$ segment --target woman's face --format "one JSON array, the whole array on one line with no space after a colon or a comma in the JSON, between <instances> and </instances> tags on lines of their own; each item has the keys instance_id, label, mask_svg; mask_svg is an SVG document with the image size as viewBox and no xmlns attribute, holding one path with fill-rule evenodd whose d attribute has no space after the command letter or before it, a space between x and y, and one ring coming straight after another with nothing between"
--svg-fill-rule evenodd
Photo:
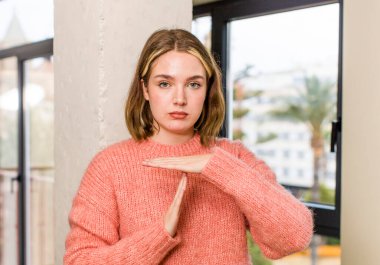
<instances>
[{"instance_id":1,"label":"woman's face","mask_svg":"<svg viewBox=\"0 0 380 265\"><path fill-rule=\"evenodd\" d=\"M150 75L147 86L143 85L145 99L149 101L151 111L155 120L154 125L160 129L155 136L169 137L178 135L185 136L192 136L194 131L194 124L198 119L202 111L206 95L207 87L206 72L202 64L197 57L185 52L170 51L160 56L153 62Z\"/></svg>"}]
</instances>

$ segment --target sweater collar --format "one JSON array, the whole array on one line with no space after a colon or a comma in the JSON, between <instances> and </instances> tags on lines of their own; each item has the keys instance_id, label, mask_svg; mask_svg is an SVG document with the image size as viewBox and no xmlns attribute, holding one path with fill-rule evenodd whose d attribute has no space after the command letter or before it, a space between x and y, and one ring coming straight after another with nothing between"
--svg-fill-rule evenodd
<instances>
[{"instance_id":1,"label":"sweater collar","mask_svg":"<svg viewBox=\"0 0 380 265\"><path fill-rule=\"evenodd\" d=\"M184 143L171 145L169 144L163 144L156 142L151 139L148 139L142 142L141 141L141 146L144 150L148 152L153 156L179 156L190 155L198 152L202 150L206 150L209 149L201 145L200 139L200 135L197 133L190 139Z\"/></svg>"}]
</instances>

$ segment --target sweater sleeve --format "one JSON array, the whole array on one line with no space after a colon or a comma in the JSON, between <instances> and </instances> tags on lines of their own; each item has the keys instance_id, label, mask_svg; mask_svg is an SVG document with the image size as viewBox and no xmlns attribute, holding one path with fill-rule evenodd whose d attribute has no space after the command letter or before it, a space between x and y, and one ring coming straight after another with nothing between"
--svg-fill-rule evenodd
<instances>
[{"instance_id":1,"label":"sweater sleeve","mask_svg":"<svg viewBox=\"0 0 380 265\"><path fill-rule=\"evenodd\" d=\"M66 249L64 260L64 265L105 264L123 265L136 264L149 265L158 264L168 253L172 249L180 242L180 236L173 237L165 230L163 220L158 220L150 226L145 229L133 232L124 238L120 238L119 231L119 218L116 199L112 184L107 173L102 170L102 162L95 158L90 164L83 178L77 194L74 199L72 207L69 216L70 231L66 239Z\"/></svg>"},{"instance_id":2,"label":"sweater sleeve","mask_svg":"<svg viewBox=\"0 0 380 265\"><path fill-rule=\"evenodd\" d=\"M249 151L242 144L238 143L239 156L237 157L219 147L215 147L213 156L203 170L202 175L209 181L225 192L234 197L242 212L248 220L251 233L255 241L259 246L266 257L273 259L277 259L295 252L303 250L309 245L313 232L313 220L311 211L292 195L276 181L275 175L263 161L259 160Z\"/></svg>"}]
</instances>

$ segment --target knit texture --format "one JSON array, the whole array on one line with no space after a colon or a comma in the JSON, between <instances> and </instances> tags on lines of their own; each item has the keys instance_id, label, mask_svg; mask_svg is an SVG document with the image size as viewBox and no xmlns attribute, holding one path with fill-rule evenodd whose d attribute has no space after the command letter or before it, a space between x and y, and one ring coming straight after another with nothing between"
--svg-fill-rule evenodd
<instances>
[{"instance_id":1,"label":"knit texture","mask_svg":"<svg viewBox=\"0 0 380 265\"><path fill-rule=\"evenodd\" d=\"M130 139L110 146L96 155L88 166L74 200L69 217L69 221L71 229L67 237L64 264L121 264L125 265L134 264L144 265L161 264L192 264L245 265L250 264L247 246L246 229L250 230L255 241L266 256L272 259L277 259L308 247L313 231L312 214L306 207L275 181L275 176L266 164L249 151L239 142L233 142L226 139L220 139L210 148L203 147L200 143L200 137L197 135L185 143L176 145L163 145L150 140L139 142ZM173 237L165 230L163 218L175 196L182 173L177 170L162 169L143 166L142 162L146 159L159 157L197 155L198 154L215 153L200 174L189 173L176 235Z\"/></svg>"}]
</instances>

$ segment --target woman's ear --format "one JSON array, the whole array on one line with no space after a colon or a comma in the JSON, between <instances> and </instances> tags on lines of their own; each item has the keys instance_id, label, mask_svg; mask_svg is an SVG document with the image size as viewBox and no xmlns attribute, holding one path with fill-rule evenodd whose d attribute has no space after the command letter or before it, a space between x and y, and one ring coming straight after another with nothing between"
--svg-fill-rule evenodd
<instances>
[{"instance_id":1,"label":"woman's ear","mask_svg":"<svg viewBox=\"0 0 380 265\"><path fill-rule=\"evenodd\" d=\"M140 82L141 82L141 86L143 90L143 93L145 100L149 101L149 97L148 88L147 88L143 79L141 79Z\"/></svg>"}]
</instances>

